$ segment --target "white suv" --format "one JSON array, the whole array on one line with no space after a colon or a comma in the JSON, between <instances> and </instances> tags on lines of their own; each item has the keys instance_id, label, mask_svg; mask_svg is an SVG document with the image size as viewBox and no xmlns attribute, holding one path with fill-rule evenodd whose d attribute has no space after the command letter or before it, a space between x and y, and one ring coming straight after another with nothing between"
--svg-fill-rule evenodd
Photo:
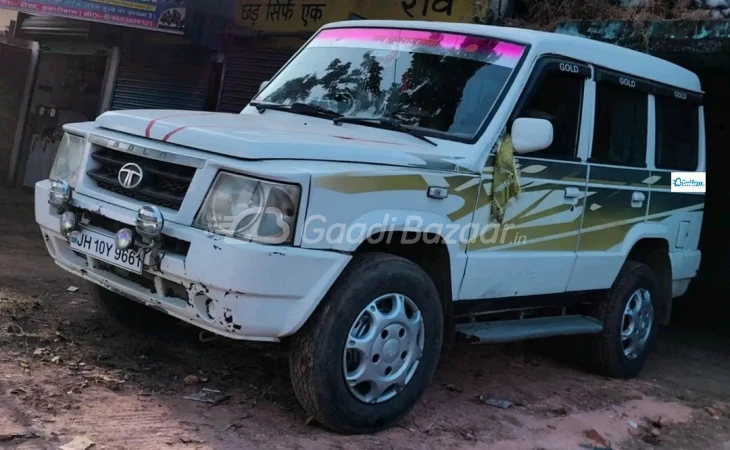
<instances>
[{"instance_id":1,"label":"white suv","mask_svg":"<svg viewBox=\"0 0 730 450\"><path fill-rule=\"evenodd\" d=\"M158 110L106 112L94 122L69 125L50 177L36 185L36 217L51 255L61 267L88 280L97 300L120 319L156 323L153 308L227 338L261 341L290 341L292 382L303 407L320 422L342 433L368 432L392 425L412 408L432 377L444 342L459 333L475 342L492 343L561 335L587 335L596 369L613 377L637 376L659 325L668 322L673 298L684 294L700 263L698 244L703 213L704 125L701 88L697 75L665 61L614 46L568 36L499 27L429 22L360 21L329 24L318 31L239 114Z\"/></svg>"}]
</instances>

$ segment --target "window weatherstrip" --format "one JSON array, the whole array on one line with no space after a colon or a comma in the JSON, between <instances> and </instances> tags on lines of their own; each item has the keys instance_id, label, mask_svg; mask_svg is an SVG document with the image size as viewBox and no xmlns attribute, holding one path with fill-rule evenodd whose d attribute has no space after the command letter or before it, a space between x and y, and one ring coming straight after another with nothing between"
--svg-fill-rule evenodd
<instances>
[{"instance_id":1,"label":"window weatherstrip","mask_svg":"<svg viewBox=\"0 0 730 450\"><path fill-rule=\"evenodd\" d=\"M702 104L703 99L702 95L694 92L687 91L682 89L657 85L655 88L655 92L652 94L656 96L670 97L675 99L679 101L688 102L695 105L699 105Z\"/></svg>"},{"instance_id":2,"label":"window weatherstrip","mask_svg":"<svg viewBox=\"0 0 730 450\"><path fill-rule=\"evenodd\" d=\"M697 104L702 104L703 94L684 89L666 85L658 82L649 80L631 75L602 68L595 67L595 80L598 82L606 82L615 84L632 90L636 90L649 95L672 97L682 101L686 101Z\"/></svg>"}]
</instances>

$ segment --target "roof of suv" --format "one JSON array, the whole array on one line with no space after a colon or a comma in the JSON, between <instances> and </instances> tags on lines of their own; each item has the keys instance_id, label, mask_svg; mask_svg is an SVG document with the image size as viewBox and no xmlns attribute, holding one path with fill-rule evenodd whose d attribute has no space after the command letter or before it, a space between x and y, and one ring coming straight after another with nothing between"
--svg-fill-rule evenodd
<instances>
[{"instance_id":1,"label":"roof of suv","mask_svg":"<svg viewBox=\"0 0 730 450\"><path fill-rule=\"evenodd\" d=\"M362 27L405 28L486 36L530 45L540 54L556 54L572 58L606 68L676 87L696 92L702 92L699 77L692 72L668 61L643 53L618 46L594 40L562 34L517 28L474 24L421 21L375 20L358 20L356 21L343 21L327 24L321 28Z\"/></svg>"}]
</instances>

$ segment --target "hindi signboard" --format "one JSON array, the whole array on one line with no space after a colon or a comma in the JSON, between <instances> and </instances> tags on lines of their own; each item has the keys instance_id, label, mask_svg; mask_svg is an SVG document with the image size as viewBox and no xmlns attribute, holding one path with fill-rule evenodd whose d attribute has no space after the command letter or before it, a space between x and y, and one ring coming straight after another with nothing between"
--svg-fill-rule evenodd
<instances>
[{"instance_id":1,"label":"hindi signboard","mask_svg":"<svg viewBox=\"0 0 730 450\"><path fill-rule=\"evenodd\" d=\"M472 22L473 16L483 16L488 0L477 1L471 0L236 0L235 22L237 26L260 31L283 32L315 31L325 23L349 19L353 16L366 19L419 20L454 22Z\"/></svg>"},{"instance_id":2,"label":"hindi signboard","mask_svg":"<svg viewBox=\"0 0 730 450\"><path fill-rule=\"evenodd\" d=\"M31 14L57 16L112 24L182 34L184 31L185 13L186 15L185 0L36 0L32 1L22 0L0 0L0 8L15 10Z\"/></svg>"}]
</instances>

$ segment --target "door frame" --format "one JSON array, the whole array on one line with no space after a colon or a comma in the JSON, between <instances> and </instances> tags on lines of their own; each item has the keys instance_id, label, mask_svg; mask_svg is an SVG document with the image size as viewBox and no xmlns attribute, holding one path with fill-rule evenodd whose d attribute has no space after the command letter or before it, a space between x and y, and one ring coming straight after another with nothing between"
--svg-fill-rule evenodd
<instances>
[{"instance_id":1,"label":"door frame","mask_svg":"<svg viewBox=\"0 0 730 450\"><path fill-rule=\"evenodd\" d=\"M33 51L30 64L22 101L20 119L17 124L12 149L7 184L11 187L22 186L23 177L20 172L25 170L29 148L23 148L30 142L27 128L31 111L31 107L35 93L40 61L44 54L104 56L107 58L105 71L102 81L102 89L98 102L98 113L104 112L104 107L110 102L116 77L116 71L118 67L118 59L116 63L112 60L116 54L118 58L118 49L105 45L86 43L78 43L62 41L49 41L45 43L33 42Z\"/></svg>"},{"instance_id":2,"label":"door frame","mask_svg":"<svg viewBox=\"0 0 730 450\"><path fill-rule=\"evenodd\" d=\"M23 47L30 49L31 54L28 66L26 81L24 87L18 119L14 133L6 183L7 187L13 187L16 185L19 168L22 144L25 136L24 132L28 121L32 96L35 84L40 56L40 47L39 43L30 41L23 41ZM17 39L13 39L13 42L20 41Z\"/></svg>"}]
</instances>

